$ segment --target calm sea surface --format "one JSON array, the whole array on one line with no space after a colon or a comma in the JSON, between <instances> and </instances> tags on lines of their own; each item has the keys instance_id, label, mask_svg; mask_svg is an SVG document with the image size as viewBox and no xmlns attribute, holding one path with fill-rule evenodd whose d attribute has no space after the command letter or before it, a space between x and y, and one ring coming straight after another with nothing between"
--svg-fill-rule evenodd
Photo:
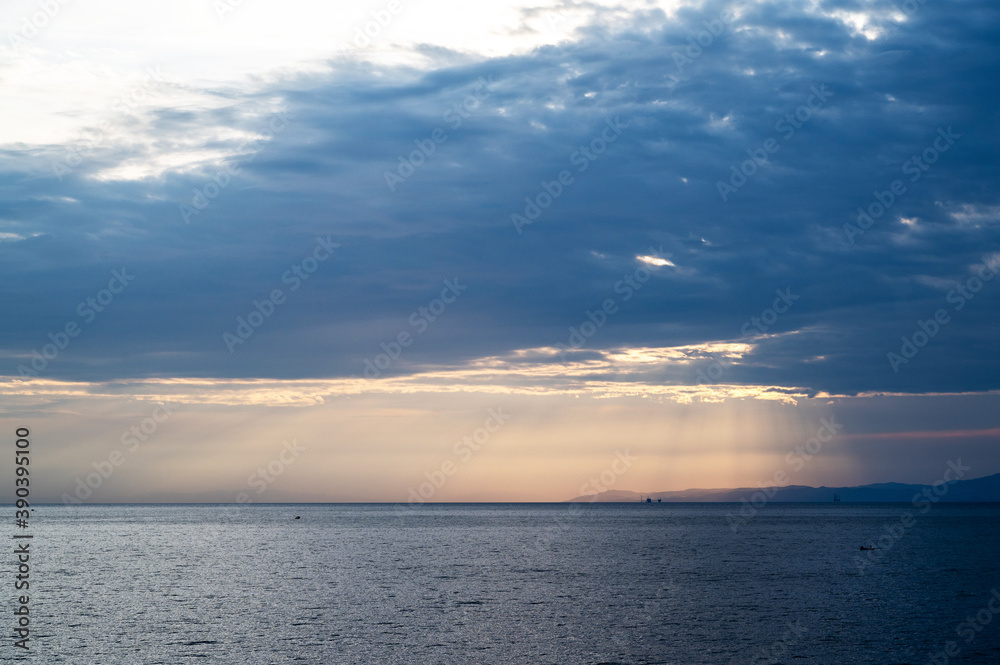
<instances>
[{"instance_id":1,"label":"calm sea surface","mask_svg":"<svg viewBox=\"0 0 1000 665\"><path fill-rule=\"evenodd\" d=\"M25 658L12 645L13 556L2 556L3 636L0 661L85 664L138 663L494 664L699 663L941 663L949 641L953 641L951 663L1000 663L1000 542L1000 505L936 505L925 514L907 504L840 504L771 504L734 532L730 525L736 504L474 505L442 505L402 511L386 505L124 506L39 507L33 516L31 587L32 649ZM859 545L882 542L883 549L861 555ZM905 529L901 517L913 514L913 525Z\"/></svg>"}]
</instances>

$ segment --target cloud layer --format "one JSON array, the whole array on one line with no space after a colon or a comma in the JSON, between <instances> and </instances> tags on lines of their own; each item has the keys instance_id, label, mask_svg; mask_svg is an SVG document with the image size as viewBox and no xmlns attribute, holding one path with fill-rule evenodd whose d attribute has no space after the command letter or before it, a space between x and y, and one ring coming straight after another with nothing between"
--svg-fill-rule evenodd
<instances>
[{"instance_id":1,"label":"cloud layer","mask_svg":"<svg viewBox=\"0 0 1000 665\"><path fill-rule=\"evenodd\" d=\"M416 48L423 65L384 65L341 55L307 71L265 77L244 86L204 88L163 75L141 108L110 113L111 123L70 144L7 144L0 154L0 290L9 323L0 333L4 375L16 377L23 366L50 380L101 381L169 378L350 380L387 356L379 378L447 372L460 386L494 359L551 389L589 365L595 381L658 385L676 391L710 382L797 393L967 392L997 390L1000 364L994 347L1000 280L981 282L1000 248L998 240L996 48L1000 22L991 2L951 5L854 2L703 4L668 15L658 8L596 11L568 40L524 54L484 57L427 45ZM103 306L100 293L123 268L135 278ZM615 367L622 357L647 352L656 358L639 372ZM53 358L43 358L72 322L80 329ZM667 258L658 266L642 259L653 252Z\"/></svg>"}]
</instances>

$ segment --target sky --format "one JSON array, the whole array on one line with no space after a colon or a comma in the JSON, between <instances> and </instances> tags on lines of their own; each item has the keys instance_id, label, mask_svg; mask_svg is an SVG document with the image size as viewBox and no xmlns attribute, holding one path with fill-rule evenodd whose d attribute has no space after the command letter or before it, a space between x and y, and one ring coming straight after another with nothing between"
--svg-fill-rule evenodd
<instances>
[{"instance_id":1,"label":"sky","mask_svg":"<svg viewBox=\"0 0 1000 665\"><path fill-rule=\"evenodd\" d=\"M10 440L19 426L31 431L35 499L57 502L182 501L554 501L610 489L642 492L767 484L783 469L792 484L933 483L959 458L976 477L1000 472L1000 358L996 344L1000 298L1000 205L997 187L1000 9L988 1L537 2L185 0L136 3L108 0L15 1L0 9L0 303L0 418ZM3 467L0 483L13 488L13 469Z\"/></svg>"}]
</instances>

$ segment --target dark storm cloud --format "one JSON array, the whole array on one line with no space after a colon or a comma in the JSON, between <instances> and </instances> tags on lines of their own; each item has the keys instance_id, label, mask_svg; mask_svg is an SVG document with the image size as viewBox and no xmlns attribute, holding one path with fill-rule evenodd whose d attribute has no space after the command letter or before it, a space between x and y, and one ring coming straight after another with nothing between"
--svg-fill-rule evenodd
<instances>
[{"instance_id":1,"label":"dark storm cloud","mask_svg":"<svg viewBox=\"0 0 1000 665\"><path fill-rule=\"evenodd\" d=\"M43 371L44 376L95 379L128 376L333 376L361 374L364 362L401 331L415 332L407 318L441 294L443 280L457 278L469 288L421 334L391 371L402 372L530 347L553 346L606 298L618 298L622 307L584 347L589 353L620 346L666 346L745 340L740 328L771 305L775 289L789 289L800 298L767 329L768 337L719 380L851 393L870 390L959 391L997 388L1000 365L994 346L1000 279L987 284L957 312L947 294L983 257L1000 250L996 188L998 10L989 2L925 3L904 22L892 20L890 3L843 2L805 12L797 2L750 5L717 36L705 36L726 5L710 3L655 24L647 14L624 32L587 28L578 41L520 56L472 62L448 53L432 72L333 62L329 74L301 76L259 93L214 92L231 101L218 110L163 109L132 129L148 141L102 145L61 182L50 174L63 146L9 149L0 156L1 232L17 235L0 243L7 325L0 338L8 374L51 333L76 317L76 305L106 285L112 270L127 266L137 279ZM200 137L199 148L225 150L232 174L208 206L185 222L177 206L192 203L224 165L134 181L97 181L93 175L125 160L188 147ZM230 355L221 337L276 287L288 297L253 335ZM886 357L941 307L952 316L925 348L895 374ZM625 303L614 285L639 267L635 257L662 247L672 260ZM511 220L566 169L574 180L520 235ZM317 235L341 244L294 293L281 276L312 253ZM287 125L253 148L213 130L231 128L260 134L274 118L268 101L281 97ZM896 180L906 189L861 235L844 230ZM882 33L872 41L831 15L836 10L874 12ZM625 127L595 160L573 156L616 120ZM925 170L911 162L950 129L951 142ZM420 146L435 147L411 175L398 164ZM768 157L744 183L730 176L754 154ZM663 381L693 384L697 367L686 366ZM390 191L385 172L401 175Z\"/></svg>"}]
</instances>

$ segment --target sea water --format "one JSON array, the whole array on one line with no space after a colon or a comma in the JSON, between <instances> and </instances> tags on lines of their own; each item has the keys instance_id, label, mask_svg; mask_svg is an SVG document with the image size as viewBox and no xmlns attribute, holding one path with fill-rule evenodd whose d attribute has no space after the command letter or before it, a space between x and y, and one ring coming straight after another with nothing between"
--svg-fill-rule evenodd
<instances>
[{"instance_id":1,"label":"sea water","mask_svg":"<svg viewBox=\"0 0 1000 665\"><path fill-rule=\"evenodd\" d=\"M748 519L738 519L739 504L455 504L407 508L389 505L299 505L41 506L32 518L29 651L13 647L15 556L6 553L0 561L5 611L0 661L88 664L139 663L493 664L700 663L1000 663L1000 505L769 504ZM862 553L861 544L881 547Z\"/></svg>"}]
</instances>

